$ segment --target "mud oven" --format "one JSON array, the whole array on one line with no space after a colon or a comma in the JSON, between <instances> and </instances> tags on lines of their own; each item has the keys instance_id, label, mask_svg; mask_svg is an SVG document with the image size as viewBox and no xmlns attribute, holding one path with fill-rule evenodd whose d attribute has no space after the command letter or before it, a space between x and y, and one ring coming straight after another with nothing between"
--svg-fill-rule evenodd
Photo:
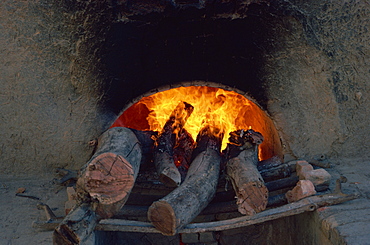
<instances>
[{"instance_id":1,"label":"mud oven","mask_svg":"<svg viewBox=\"0 0 370 245\"><path fill-rule=\"evenodd\" d=\"M66 240L100 244L278 244L298 244L303 236L306 244L323 239L314 225L314 215L304 212L355 198L355 195L342 195L339 188L341 180L336 183L336 195L326 194L334 191L334 181L322 174L314 178L322 178L313 190L328 195L294 200L287 204L286 193L304 179L301 172L308 168L312 171L330 167L330 158L337 154L341 131L337 104L346 97L339 90L335 74L328 80L328 66L326 54L315 48L307 28L298 14L282 2L276 3L265 1L142 1L112 1L113 17L100 60L104 64L106 85L104 107L118 115L111 126L98 140L95 154L82 170L77 185L79 212L71 212L54 233L55 244L63 244ZM242 175L242 168L232 170L227 168L231 161L247 150L248 154L237 161L248 161L247 177ZM203 153L210 150L218 152L218 156L210 157L213 153ZM164 162L170 162L173 166L157 166ZM245 177L243 184L237 182Z\"/></svg>"}]
</instances>

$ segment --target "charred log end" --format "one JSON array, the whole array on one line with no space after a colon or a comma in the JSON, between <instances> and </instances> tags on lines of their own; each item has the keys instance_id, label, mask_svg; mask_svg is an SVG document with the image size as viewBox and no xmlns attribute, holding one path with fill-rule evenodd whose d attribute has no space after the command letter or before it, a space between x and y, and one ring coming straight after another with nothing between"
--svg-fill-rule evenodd
<instances>
[{"instance_id":1,"label":"charred log end","mask_svg":"<svg viewBox=\"0 0 370 245\"><path fill-rule=\"evenodd\" d=\"M124 204L135 182L134 173L132 166L122 156L110 153L104 153L96 157L89 165L81 178L84 180L84 187L91 197L100 201L96 210L97 214L103 218L109 218L115 214Z\"/></svg>"},{"instance_id":2,"label":"charred log end","mask_svg":"<svg viewBox=\"0 0 370 245\"><path fill-rule=\"evenodd\" d=\"M165 186L170 187L176 187L180 185L181 181L181 175L177 168L166 167L160 174L159 179Z\"/></svg>"},{"instance_id":3,"label":"charred log end","mask_svg":"<svg viewBox=\"0 0 370 245\"><path fill-rule=\"evenodd\" d=\"M248 183L243 185L239 190L237 194L237 198L238 210L241 214L248 215L253 215L266 209L266 208L268 201L268 190L266 186L261 182L250 182Z\"/></svg>"},{"instance_id":4,"label":"charred log end","mask_svg":"<svg viewBox=\"0 0 370 245\"><path fill-rule=\"evenodd\" d=\"M215 150L216 152L220 152L221 144L222 146L222 141L224 134L225 133L217 128L213 128L209 126L204 126L200 131L197 136L196 143L196 147L193 151L191 161L193 161L200 153L204 151L208 148Z\"/></svg>"},{"instance_id":5,"label":"charred log end","mask_svg":"<svg viewBox=\"0 0 370 245\"><path fill-rule=\"evenodd\" d=\"M79 244L79 240L69 228L69 227L65 225L61 225L55 229L53 233L53 244L57 245L59 244L68 245L72 245Z\"/></svg>"},{"instance_id":6,"label":"charred log end","mask_svg":"<svg viewBox=\"0 0 370 245\"><path fill-rule=\"evenodd\" d=\"M165 186L170 187L177 187L181 182L181 175L174 163L173 157L167 152L163 152L159 153L155 153L155 162L157 166L157 170L159 175L159 179Z\"/></svg>"},{"instance_id":7,"label":"charred log end","mask_svg":"<svg viewBox=\"0 0 370 245\"><path fill-rule=\"evenodd\" d=\"M152 204L149 208L148 213L148 218L155 227L164 235L168 236L172 236L176 234L176 225L175 221L176 221L175 213L171 205L165 201L157 201Z\"/></svg>"}]
</instances>

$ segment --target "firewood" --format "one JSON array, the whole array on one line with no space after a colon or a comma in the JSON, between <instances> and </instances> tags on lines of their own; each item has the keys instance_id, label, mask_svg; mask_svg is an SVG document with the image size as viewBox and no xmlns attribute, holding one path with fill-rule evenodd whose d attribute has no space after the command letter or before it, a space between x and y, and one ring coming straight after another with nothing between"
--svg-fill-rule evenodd
<instances>
[{"instance_id":1,"label":"firewood","mask_svg":"<svg viewBox=\"0 0 370 245\"><path fill-rule=\"evenodd\" d=\"M154 138L158 136L158 132L154 131L143 131L129 128L134 133L138 140L139 141L142 152L141 166L144 167L148 167L146 166L152 165L153 161L154 141Z\"/></svg>"},{"instance_id":2,"label":"firewood","mask_svg":"<svg viewBox=\"0 0 370 245\"><path fill-rule=\"evenodd\" d=\"M321 207L339 204L345 202L355 199L359 197L359 193L346 194L341 191L341 183L345 182L342 177L336 181L336 187L333 193L321 195L310 196L296 202L288 204L261 212L253 216L244 216L231 219L213 222L197 223L189 224L177 231L180 233L194 233L212 231L222 231L235 228L244 227L251 225L258 224L268 221L295 215L309 211L313 211ZM151 223L130 220L114 219L104 219L99 221L95 229L101 231L115 231L130 232L153 233L160 233ZM59 225L59 221L51 219L52 220L44 221L37 220L32 223L33 228L41 230L49 230L54 228ZM69 244L67 243L53 243L56 244Z\"/></svg>"},{"instance_id":3,"label":"firewood","mask_svg":"<svg viewBox=\"0 0 370 245\"><path fill-rule=\"evenodd\" d=\"M108 130L102 134L98 141L97 151L83 169L76 186L80 199L87 193L91 200L87 200L94 202L95 210L100 217L105 218L112 217L124 204L127 200L131 190L134 185L140 166L142 152L137 137L129 128L116 127Z\"/></svg>"},{"instance_id":4,"label":"firewood","mask_svg":"<svg viewBox=\"0 0 370 245\"><path fill-rule=\"evenodd\" d=\"M360 196L354 193L350 194L345 194L341 192L340 183L337 179L337 189L332 193L307 197L301 200L275 208L269 209L252 216L244 216L220 221L199 223L192 223L187 225L178 231L178 233L195 233L215 231L223 231L262 223L268 221L275 220L281 218L288 217L300 214L304 212L311 212L321 207L339 204L348 201L358 198ZM158 233L159 231L149 223L145 222L126 220L109 219L100 221L96 228L97 230L106 231L140 232L145 233Z\"/></svg>"},{"instance_id":5,"label":"firewood","mask_svg":"<svg viewBox=\"0 0 370 245\"><path fill-rule=\"evenodd\" d=\"M76 184L77 204L68 214L54 232L53 237L54 244L78 244L94 237L93 231L99 219L104 218L110 218L120 210L127 200L135 181L140 165L142 153L138 139L129 128L115 127L109 129L100 136L98 140L98 144L95 153L83 168Z\"/></svg>"},{"instance_id":6,"label":"firewood","mask_svg":"<svg viewBox=\"0 0 370 245\"><path fill-rule=\"evenodd\" d=\"M280 164L280 165L269 168L260 169L258 166L259 171L265 182L267 182L279 179L284 178L291 176L295 171L296 173L296 161L291 161L289 162Z\"/></svg>"},{"instance_id":7,"label":"firewood","mask_svg":"<svg viewBox=\"0 0 370 245\"><path fill-rule=\"evenodd\" d=\"M268 182L265 182L265 186L266 186L269 192L270 192L286 188L293 187L296 185L299 180L299 177L294 174L294 175L291 176L286 178L283 178L276 180Z\"/></svg>"},{"instance_id":8,"label":"firewood","mask_svg":"<svg viewBox=\"0 0 370 245\"><path fill-rule=\"evenodd\" d=\"M268 159L264 160L258 162L257 168L259 171L274 168L279 166L283 163L281 158L278 156L274 156Z\"/></svg>"},{"instance_id":9,"label":"firewood","mask_svg":"<svg viewBox=\"0 0 370 245\"><path fill-rule=\"evenodd\" d=\"M191 135L184 128L180 131L179 136L177 142L173 150L174 150L174 162L180 173L181 177L181 182L183 182L186 176L189 166L190 168L192 154L194 147L194 141Z\"/></svg>"},{"instance_id":10,"label":"firewood","mask_svg":"<svg viewBox=\"0 0 370 245\"><path fill-rule=\"evenodd\" d=\"M45 212L46 217L47 221L56 220L56 219L60 219L60 217L57 217L48 205L43 203L39 203L38 202L37 207L39 210L44 210Z\"/></svg>"},{"instance_id":11,"label":"firewood","mask_svg":"<svg viewBox=\"0 0 370 245\"><path fill-rule=\"evenodd\" d=\"M239 207L239 212L246 215L253 215L265 209L268 202L268 191L261 175L257 170L258 156L258 145L262 142L263 138L261 134L252 130L242 131L244 130L238 130L238 131L230 133L228 148L227 174L231 181L237 197L237 203Z\"/></svg>"},{"instance_id":12,"label":"firewood","mask_svg":"<svg viewBox=\"0 0 370 245\"><path fill-rule=\"evenodd\" d=\"M174 154L173 150L177 140L178 135L181 131L186 121L193 111L193 106L185 102L180 102L171 114L169 119L164 126L162 131L159 135L155 142L154 157L154 163L156 167L157 171L160 176L160 181L167 186L172 187L178 186L181 182L181 175L175 165L174 160Z\"/></svg>"},{"instance_id":13,"label":"firewood","mask_svg":"<svg viewBox=\"0 0 370 245\"><path fill-rule=\"evenodd\" d=\"M67 215L63 220L55 229L53 233L53 245L63 245L86 244L95 244L87 242L95 238L94 230L99 218L93 210L90 204L85 203L79 206L77 206L72 210Z\"/></svg>"},{"instance_id":14,"label":"firewood","mask_svg":"<svg viewBox=\"0 0 370 245\"><path fill-rule=\"evenodd\" d=\"M212 133L209 128L204 128L199 134L197 138L197 147L192 154L196 154L189 168L188 173L183 183L168 195L152 204L149 208L148 213L148 218L151 222L162 234L170 236L176 234L178 230L193 220L208 204L212 199L216 191L219 174L219 166L221 161L220 152L222 137ZM202 150L198 151L197 148Z\"/></svg>"}]
</instances>

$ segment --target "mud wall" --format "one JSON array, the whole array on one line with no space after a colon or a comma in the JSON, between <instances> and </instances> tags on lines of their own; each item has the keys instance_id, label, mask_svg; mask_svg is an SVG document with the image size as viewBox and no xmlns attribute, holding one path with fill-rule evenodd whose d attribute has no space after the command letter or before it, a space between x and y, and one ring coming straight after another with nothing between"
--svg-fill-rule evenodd
<instances>
[{"instance_id":1,"label":"mud wall","mask_svg":"<svg viewBox=\"0 0 370 245\"><path fill-rule=\"evenodd\" d=\"M11 1L0 2L0 106L0 173L11 174L42 174L49 173L57 167L78 168L89 158L92 149L88 146L87 142L96 137L104 130L111 117L107 116L105 111L101 109L101 101L103 97L99 63L96 58L101 50L105 28L98 25L105 25L110 18L106 3L102 1Z\"/></svg>"},{"instance_id":2,"label":"mud wall","mask_svg":"<svg viewBox=\"0 0 370 245\"><path fill-rule=\"evenodd\" d=\"M265 68L264 76L268 84L269 98L269 109L281 131L283 140L295 157L307 157L350 158L359 157L365 159L369 157L369 137L364 133L369 131L369 58L370 53L368 40L370 36L369 30L370 24L366 19L370 12L369 5L364 1L289 1L291 2L280 1L275 7L283 10L287 17L281 18L278 24L271 28L272 32L269 51L266 55L267 60Z\"/></svg>"},{"instance_id":3,"label":"mud wall","mask_svg":"<svg viewBox=\"0 0 370 245\"><path fill-rule=\"evenodd\" d=\"M111 124L118 112L109 107L110 99L107 92L120 79L108 74L104 55L109 49L106 38L112 25L116 20L115 1L19 1L7 0L0 3L0 106L0 174L30 174L37 175L50 173L55 167L78 168L89 159L92 149L87 142L95 138ZM284 145L287 157L324 157L332 159L363 157L369 158L369 107L369 24L368 19L370 8L366 1L296 1L277 1L263 7L265 23L266 39L255 46L264 61L257 73L259 88L264 89L267 99L259 101L275 121ZM122 91L124 97L134 97L128 88ZM122 79L123 87L129 86L131 81Z\"/></svg>"}]
</instances>

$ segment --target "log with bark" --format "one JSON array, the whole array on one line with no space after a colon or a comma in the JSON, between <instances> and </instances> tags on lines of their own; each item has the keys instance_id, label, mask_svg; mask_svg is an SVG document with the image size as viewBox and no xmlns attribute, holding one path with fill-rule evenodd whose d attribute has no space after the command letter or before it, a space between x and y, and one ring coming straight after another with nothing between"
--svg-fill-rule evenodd
<instances>
[{"instance_id":1,"label":"log with bark","mask_svg":"<svg viewBox=\"0 0 370 245\"><path fill-rule=\"evenodd\" d=\"M70 244L81 243L93 237L92 233L97 222L102 218L110 218L120 210L127 200L136 179L140 166L142 153L139 141L133 132L129 128L115 127L108 130L102 134L99 138L96 152L83 168L76 184L77 202L77 206L71 210L60 225L56 228L53 236L54 244Z\"/></svg>"},{"instance_id":2,"label":"log with bark","mask_svg":"<svg viewBox=\"0 0 370 245\"><path fill-rule=\"evenodd\" d=\"M268 190L265 185L261 175L257 169L258 159L258 145L262 143L263 137L261 134L250 129L251 130L240 130L230 133L229 143L226 151L228 160L227 163L227 174L231 181L237 197L238 209L240 213L247 215L253 215L266 209L268 201Z\"/></svg>"},{"instance_id":3,"label":"log with bark","mask_svg":"<svg viewBox=\"0 0 370 245\"><path fill-rule=\"evenodd\" d=\"M147 168L153 164L153 160L154 142L154 138L158 137L158 132L154 131L143 131L129 128L134 133L138 140L142 151L142 155L141 164L140 163L141 168Z\"/></svg>"},{"instance_id":4,"label":"log with bark","mask_svg":"<svg viewBox=\"0 0 370 245\"><path fill-rule=\"evenodd\" d=\"M149 208L148 213L148 218L151 222L162 234L170 236L176 234L177 231L193 220L208 204L212 199L216 191L219 174L219 166L221 161L220 150L222 139L222 134L217 134L211 131L209 126L201 130L197 138L197 146L193 153L195 154L192 162L190 166L186 177L183 183L168 195L152 204Z\"/></svg>"},{"instance_id":5,"label":"log with bark","mask_svg":"<svg viewBox=\"0 0 370 245\"><path fill-rule=\"evenodd\" d=\"M178 186L181 182L181 175L174 163L174 148L179 134L183 128L186 121L193 111L193 106L185 102L180 102L171 114L169 119L164 126L162 131L157 138L155 142L154 157L154 161L160 181L167 186L172 187Z\"/></svg>"},{"instance_id":6,"label":"log with bark","mask_svg":"<svg viewBox=\"0 0 370 245\"><path fill-rule=\"evenodd\" d=\"M121 127L116 127L108 130L101 135L98 141L97 151L83 169L77 183L76 187L80 197L86 192L94 205L94 209L99 216L103 218L108 218L114 215L124 204L127 200L130 192L135 182L140 167L142 152L139 141L134 133L130 129Z\"/></svg>"},{"instance_id":7,"label":"log with bark","mask_svg":"<svg viewBox=\"0 0 370 245\"><path fill-rule=\"evenodd\" d=\"M258 165L258 169L265 182L271 181L279 179L288 177L292 175L292 173L296 172L296 161L289 161L291 162L284 163L278 164L280 165L269 167L271 168L266 168L266 164L264 168L260 168Z\"/></svg>"}]
</instances>

